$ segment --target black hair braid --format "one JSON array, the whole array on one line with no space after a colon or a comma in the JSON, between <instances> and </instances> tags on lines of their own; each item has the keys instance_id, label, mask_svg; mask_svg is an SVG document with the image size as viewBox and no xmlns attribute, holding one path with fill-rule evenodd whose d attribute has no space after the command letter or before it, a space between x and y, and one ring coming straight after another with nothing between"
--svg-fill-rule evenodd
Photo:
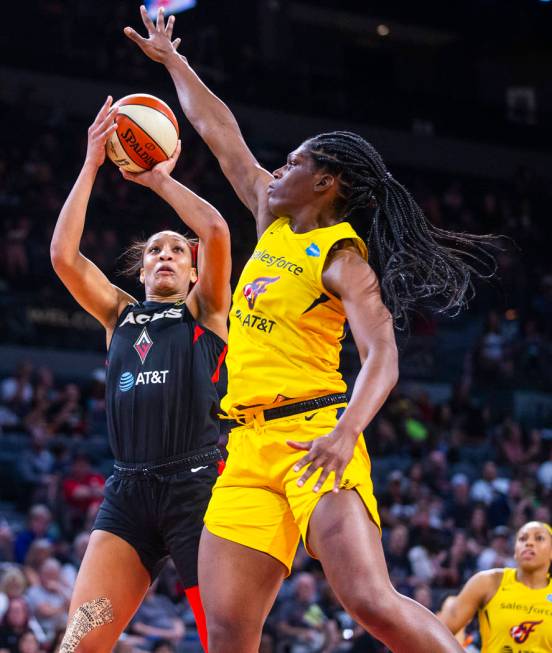
<instances>
[{"instance_id":1,"label":"black hair braid","mask_svg":"<svg viewBox=\"0 0 552 653\"><path fill-rule=\"evenodd\" d=\"M307 141L306 148L318 168L324 169L340 179L340 192L336 208L345 219L358 210L374 206L374 213L367 241L370 263L379 278L383 299L399 328L408 323L408 313L420 305L430 306L436 312L455 316L464 308L474 293L473 277L488 278L496 271L495 259L489 251L496 237L452 232L436 227L429 222L412 196L388 171L379 153L359 135L349 132L338 131L319 135Z\"/></svg>"}]
</instances>

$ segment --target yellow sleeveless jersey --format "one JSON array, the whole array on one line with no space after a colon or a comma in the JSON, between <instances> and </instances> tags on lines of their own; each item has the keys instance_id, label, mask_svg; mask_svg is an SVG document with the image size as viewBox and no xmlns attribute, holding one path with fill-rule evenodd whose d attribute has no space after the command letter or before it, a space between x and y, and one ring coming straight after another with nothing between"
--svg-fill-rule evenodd
<instances>
[{"instance_id":1,"label":"yellow sleeveless jersey","mask_svg":"<svg viewBox=\"0 0 552 653\"><path fill-rule=\"evenodd\" d=\"M349 223L345 222L299 234L293 233L287 218L279 218L272 223L262 235L250 259L244 268L233 296L233 305L231 310L228 355L226 360L228 372L228 391L222 402L222 409L232 416L236 409L252 406L269 406L282 399L303 399L327 394L344 392L347 388L338 369L345 322L345 314L341 301L326 290L322 283L322 271L329 251L336 242L346 239L353 239L366 259L366 246Z\"/></svg>"},{"instance_id":2,"label":"yellow sleeveless jersey","mask_svg":"<svg viewBox=\"0 0 552 653\"><path fill-rule=\"evenodd\" d=\"M501 583L495 595L479 612L479 623L482 642L481 653L550 653L552 649L552 579L543 589L531 589L516 580L516 569L505 567Z\"/></svg>"}]
</instances>

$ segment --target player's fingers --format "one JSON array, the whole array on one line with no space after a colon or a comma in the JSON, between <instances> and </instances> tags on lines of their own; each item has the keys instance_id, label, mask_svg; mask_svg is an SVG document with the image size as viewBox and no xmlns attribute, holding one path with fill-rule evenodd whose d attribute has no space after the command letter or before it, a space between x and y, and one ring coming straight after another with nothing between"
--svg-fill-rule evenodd
<instances>
[{"instance_id":1,"label":"player's fingers","mask_svg":"<svg viewBox=\"0 0 552 653\"><path fill-rule=\"evenodd\" d=\"M140 9L142 20L149 34L155 31L155 26L149 15L145 6L141 4Z\"/></svg>"},{"instance_id":2,"label":"player's fingers","mask_svg":"<svg viewBox=\"0 0 552 653\"><path fill-rule=\"evenodd\" d=\"M297 482L298 487L302 487L309 478L319 469L319 465L315 462L312 462L309 466L305 471Z\"/></svg>"},{"instance_id":3,"label":"player's fingers","mask_svg":"<svg viewBox=\"0 0 552 653\"><path fill-rule=\"evenodd\" d=\"M309 450L312 446L312 441L302 442L287 440L286 443L289 446L295 449L302 450Z\"/></svg>"},{"instance_id":4,"label":"player's fingers","mask_svg":"<svg viewBox=\"0 0 552 653\"><path fill-rule=\"evenodd\" d=\"M182 140L178 139L177 144L175 150L169 159L169 161L176 161L178 158L181 152L181 141Z\"/></svg>"},{"instance_id":5,"label":"player's fingers","mask_svg":"<svg viewBox=\"0 0 552 653\"><path fill-rule=\"evenodd\" d=\"M117 123L113 123L109 125L101 132L100 133L100 137L106 139L114 132L116 131L117 127Z\"/></svg>"},{"instance_id":6,"label":"player's fingers","mask_svg":"<svg viewBox=\"0 0 552 653\"><path fill-rule=\"evenodd\" d=\"M344 467L340 467L335 470L335 479L333 488L333 492L337 493L339 492L342 479L344 471Z\"/></svg>"},{"instance_id":7,"label":"player's fingers","mask_svg":"<svg viewBox=\"0 0 552 653\"><path fill-rule=\"evenodd\" d=\"M293 468L293 471L298 472L304 467L310 463L311 463L314 457L310 454L308 454L305 456L296 463Z\"/></svg>"},{"instance_id":8,"label":"player's fingers","mask_svg":"<svg viewBox=\"0 0 552 653\"><path fill-rule=\"evenodd\" d=\"M172 37L175 22L175 18L174 15L170 15L168 19L165 28L165 33L168 38L171 39Z\"/></svg>"},{"instance_id":9,"label":"player's fingers","mask_svg":"<svg viewBox=\"0 0 552 653\"><path fill-rule=\"evenodd\" d=\"M173 46L175 50L178 48L181 42L181 38L176 38L172 43Z\"/></svg>"},{"instance_id":10,"label":"player's fingers","mask_svg":"<svg viewBox=\"0 0 552 653\"><path fill-rule=\"evenodd\" d=\"M156 30L159 32L164 32L165 28L164 19L164 7L160 6L157 13L156 24Z\"/></svg>"},{"instance_id":11,"label":"player's fingers","mask_svg":"<svg viewBox=\"0 0 552 653\"><path fill-rule=\"evenodd\" d=\"M113 99L111 95L108 95L106 99L98 112L94 122L98 123L103 120L109 111Z\"/></svg>"},{"instance_id":12,"label":"player's fingers","mask_svg":"<svg viewBox=\"0 0 552 653\"><path fill-rule=\"evenodd\" d=\"M313 488L313 492L318 492L322 487L329 475L333 470L332 469L328 467L324 467L320 475Z\"/></svg>"},{"instance_id":13,"label":"player's fingers","mask_svg":"<svg viewBox=\"0 0 552 653\"><path fill-rule=\"evenodd\" d=\"M137 33L133 28L129 27L125 27L124 30L125 35L131 40L136 43L141 47L143 47L143 44L148 41Z\"/></svg>"}]
</instances>

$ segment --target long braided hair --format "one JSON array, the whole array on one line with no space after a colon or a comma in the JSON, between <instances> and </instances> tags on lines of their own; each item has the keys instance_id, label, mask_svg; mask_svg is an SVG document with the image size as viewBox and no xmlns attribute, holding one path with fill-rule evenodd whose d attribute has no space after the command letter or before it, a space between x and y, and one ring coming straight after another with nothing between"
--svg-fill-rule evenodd
<instances>
[{"instance_id":1,"label":"long braided hair","mask_svg":"<svg viewBox=\"0 0 552 653\"><path fill-rule=\"evenodd\" d=\"M494 258L487 247L493 243L494 237L451 232L431 225L411 195L388 171L380 155L373 146L357 134L345 131L318 134L303 145L312 158L317 168L326 170L337 177L341 185L336 210L345 220L360 209L375 208L367 239L370 263L380 282L383 301L391 313L398 328L408 325L408 313L418 305L428 305L436 312L451 315L458 314L474 294L473 277L491 277L496 268Z\"/></svg>"}]
</instances>

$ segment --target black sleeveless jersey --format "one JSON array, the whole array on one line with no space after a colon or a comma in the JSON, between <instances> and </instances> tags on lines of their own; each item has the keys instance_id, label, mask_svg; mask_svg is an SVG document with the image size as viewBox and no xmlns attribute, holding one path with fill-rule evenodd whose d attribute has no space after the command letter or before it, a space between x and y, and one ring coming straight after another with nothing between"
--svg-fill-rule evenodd
<instances>
[{"instance_id":1,"label":"black sleeveless jersey","mask_svg":"<svg viewBox=\"0 0 552 653\"><path fill-rule=\"evenodd\" d=\"M215 385L218 380L226 352L226 345L222 339L198 323L184 303L167 303L146 301L127 307L122 313L113 334L107 358L106 405L109 437L114 456L119 461L130 463L155 462L186 455L190 452L217 443L219 435L219 399Z\"/></svg>"}]
</instances>

